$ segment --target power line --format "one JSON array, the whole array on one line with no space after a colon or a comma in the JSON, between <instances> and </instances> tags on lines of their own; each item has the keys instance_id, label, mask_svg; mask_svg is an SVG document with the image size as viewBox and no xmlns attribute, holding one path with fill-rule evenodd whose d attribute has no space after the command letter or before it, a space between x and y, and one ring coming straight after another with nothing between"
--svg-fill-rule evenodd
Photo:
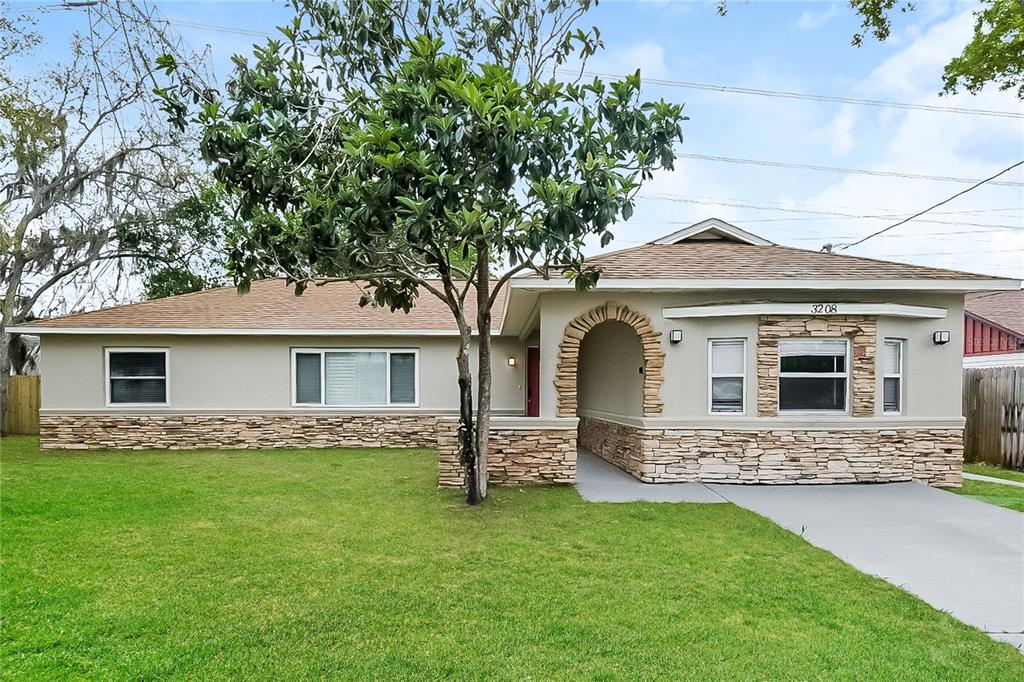
<instances>
[{"instance_id":1,"label":"power line","mask_svg":"<svg viewBox=\"0 0 1024 682\"><path fill-rule=\"evenodd\" d=\"M1017 162L963 190L914 214L895 223L870 234L850 244L840 245L840 249L844 250L863 243L868 240L884 233L908 222L965 194L987 183L991 183L996 178L1020 166L1024 165L1024 160Z\"/></svg>"},{"instance_id":2,"label":"power line","mask_svg":"<svg viewBox=\"0 0 1024 682\"><path fill-rule=\"evenodd\" d=\"M168 24L211 31L229 33L257 37L273 37L272 33L260 31L230 27L219 26L184 20L167 18L161 18L154 21Z\"/></svg>"},{"instance_id":3,"label":"power line","mask_svg":"<svg viewBox=\"0 0 1024 682\"><path fill-rule=\"evenodd\" d=\"M666 195L642 194L641 198L661 200L700 205L710 205L766 211L775 211L789 213L821 215L832 218L890 220L900 216L889 214L854 214L836 211L793 208L778 206L768 206L736 201L731 201L688 198L676 195ZM953 221L929 219L925 219L918 222L943 225L968 226L1007 230L1019 230L1024 231L1024 226L992 223L980 223L964 221ZM752 222L758 219L753 219L747 222Z\"/></svg>"},{"instance_id":4,"label":"power line","mask_svg":"<svg viewBox=\"0 0 1024 682\"><path fill-rule=\"evenodd\" d=\"M1017 250L998 249L994 250L970 251L969 252L957 251L932 252L918 253L873 254L865 257L893 258L898 257L936 256L945 255L951 256L974 255L1000 253L1009 254L1024 253L1024 250L1016 249Z\"/></svg>"},{"instance_id":5,"label":"power line","mask_svg":"<svg viewBox=\"0 0 1024 682\"><path fill-rule=\"evenodd\" d=\"M761 166L790 168L814 171L889 177L895 177L912 179L964 183L977 183L977 179L947 176L940 176L877 170L873 170L823 166L766 160L747 159L731 157L696 154L679 152L675 155L679 158L684 158ZM1003 186L1024 187L1024 182L1012 181L989 182L989 184Z\"/></svg>"},{"instance_id":6,"label":"power line","mask_svg":"<svg viewBox=\"0 0 1024 682\"><path fill-rule=\"evenodd\" d=\"M643 83L673 87L739 94L812 101L831 102L866 106L970 115L1010 118L1024 118L1024 113L1007 111L901 102L886 100L865 99L765 89L751 88L688 81L653 78L643 78ZM584 71L582 75L609 78L624 79L625 75ZM575 75L579 72L568 69L558 69L558 71Z\"/></svg>"}]
</instances>

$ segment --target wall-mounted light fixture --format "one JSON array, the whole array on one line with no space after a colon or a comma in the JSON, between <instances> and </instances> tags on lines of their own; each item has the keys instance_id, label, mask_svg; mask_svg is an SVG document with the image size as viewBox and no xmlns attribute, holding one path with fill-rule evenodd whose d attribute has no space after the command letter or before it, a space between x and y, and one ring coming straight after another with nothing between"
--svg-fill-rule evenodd
<instances>
[{"instance_id":1,"label":"wall-mounted light fixture","mask_svg":"<svg viewBox=\"0 0 1024 682\"><path fill-rule=\"evenodd\" d=\"M672 344L677 344L681 342L682 338L682 330L676 329L672 329L669 334L669 339Z\"/></svg>"},{"instance_id":2,"label":"wall-mounted light fixture","mask_svg":"<svg viewBox=\"0 0 1024 682\"><path fill-rule=\"evenodd\" d=\"M951 335L950 331L935 331L933 334L933 342L938 345L942 345L948 343L951 339Z\"/></svg>"},{"instance_id":3,"label":"wall-mounted light fixture","mask_svg":"<svg viewBox=\"0 0 1024 682\"><path fill-rule=\"evenodd\" d=\"M516 357L514 356L509 356L507 360L507 364L511 367L515 367L517 363Z\"/></svg>"}]
</instances>

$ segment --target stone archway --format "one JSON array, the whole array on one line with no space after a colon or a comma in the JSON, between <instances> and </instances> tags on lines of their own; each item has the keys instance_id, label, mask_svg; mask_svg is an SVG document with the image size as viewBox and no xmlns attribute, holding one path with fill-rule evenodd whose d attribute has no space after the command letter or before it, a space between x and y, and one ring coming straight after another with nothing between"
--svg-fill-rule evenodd
<instances>
[{"instance_id":1,"label":"stone archway","mask_svg":"<svg viewBox=\"0 0 1024 682\"><path fill-rule=\"evenodd\" d=\"M625 306L608 302L580 315L567 324L559 348L559 358L554 380L557 396L557 415L561 417L577 416L577 373L581 342L586 334L594 327L603 322L613 320L625 323L636 331L642 343L644 366L643 397L643 416L648 417L661 416L663 405L660 395L660 389L663 382L664 352L661 347L660 331L655 330L649 318L642 313L632 310Z\"/></svg>"}]
</instances>

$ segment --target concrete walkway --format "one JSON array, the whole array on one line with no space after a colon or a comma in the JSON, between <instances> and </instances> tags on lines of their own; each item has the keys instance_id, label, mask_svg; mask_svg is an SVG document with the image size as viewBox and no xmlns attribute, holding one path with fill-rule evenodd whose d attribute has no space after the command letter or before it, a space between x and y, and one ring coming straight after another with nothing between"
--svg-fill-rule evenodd
<instances>
[{"instance_id":1,"label":"concrete walkway","mask_svg":"<svg viewBox=\"0 0 1024 682\"><path fill-rule=\"evenodd\" d=\"M726 500L768 518L864 572L878 576L997 639L1009 642L1024 650L1024 514L915 483L769 486L706 484L644 484L584 451L580 453L577 488L583 498L594 501L711 502Z\"/></svg>"},{"instance_id":2,"label":"concrete walkway","mask_svg":"<svg viewBox=\"0 0 1024 682\"><path fill-rule=\"evenodd\" d=\"M963 479L1000 484L1024 488L1024 482L995 477L964 472L963 475Z\"/></svg>"}]
</instances>

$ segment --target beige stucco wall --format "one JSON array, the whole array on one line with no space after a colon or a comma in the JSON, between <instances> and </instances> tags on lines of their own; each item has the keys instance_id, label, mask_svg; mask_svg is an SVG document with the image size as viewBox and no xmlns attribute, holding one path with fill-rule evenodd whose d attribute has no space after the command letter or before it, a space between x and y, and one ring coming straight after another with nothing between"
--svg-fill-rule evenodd
<instances>
[{"instance_id":1,"label":"beige stucco wall","mask_svg":"<svg viewBox=\"0 0 1024 682\"><path fill-rule=\"evenodd\" d=\"M665 356L664 383L661 390L664 407L662 420L703 419L723 423L740 418L733 415L708 415L708 338L747 338L746 420L760 421L756 414L756 362L757 316L675 319L665 319L661 311L664 307L761 302L894 303L945 308L949 312L944 319L882 317L878 319L879 341L889 337L906 339L905 378L905 409L902 419L957 419L961 417L962 329L963 295L895 292L782 292L740 291L680 294L604 292L598 290L584 294L569 292L546 292L541 295L541 417L554 417L556 401L554 374L558 359L558 347L567 323L579 315L608 301L624 304L649 316L654 327L661 332ZM951 342L941 346L932 343L932 333L937 330L951 331ZM680 329L684 338L678 345L668 341L671 329ZM881 369L879 365L877 415L882 416Z\"/></svg>"},{"instance_id":2,"label":"beige stucco wall","mask_svg":"<svg viewBox=\"0 0 1024 682\"><path fill-rule=\"evenodd\" d=\"M449 337L387 337L166 336L44 335L41 343L42 410L125 412L130 411L216 412L237 411L356 412L367 410L291 406L291 348L413 348L419 351L419 407L377 408L373 411L442 413L458 411L458 393L455 358L457 339ZM150 347L170 349L170 400L167 408L105 407L104 349L108 347ZM500 413L523 414L526 365L525 347L515 339L495 337L493 347L493 409ZM517 357L516 367L510 367L506 359L511 355Z\"/></svg>"},{"instance_id":3,"label":"beige stucco wall","mask_svg":"<svg viewBox=\"0 0 1024 682\"><path fill-rule=\"evenodd\" d=\"M553 380L564 326L574 317L608 301L624 304L647 315L662 335L665 362L662 398L664 403L663 420L709 420L727 425L736 415L708 415L708 338L747 338L746 422L762 420L756 416L756 316L666 320L661 314L664 307L715 303L780 302L896 303L940 307L949 310L945 319L878 318L878 341L889 337L906 339L904 415L905 419L958 419L961 413L962 296L953 294L908 294L900 292L824 292L812 296L802 292L610 293L598 291L588 293L548 292L540 297L541 417L554 418L556 402ZM170 406L150 411L213 412L238 411L346 412L335 408L291 408L290 349L294 347L415 348L420 352L420 406L389 408L394 412L453 413L458 409L455 361L456 339L448 337L258 337L47 335L42 340L42 410L122 412L131 408L106 408L103 348L149 346L170 348ZM607 344L584 342L582 408L634 417L638 412L625 401L634 391L632 382L641 381L636 362L618 362L628 344L619 332L596 329L593 333L608 335ZM523 414L526 373L526 344L516 338L494 338L494 410L506 414ZM941 347L932 342L933 331L950 330L951 342ZM683 341L675 346L667 341L670 329L682 329ZM881 418L881 367L879 363L876 408ZM518 359L515 368L506 363L510 354ZM611 368L624 367L621 377Z\"/></svg>"},{"instance_id":4,"label":"beige stucco wall","mask_svg":"<svg viewBox=\"0 0 1024 682\"><path fill-rule=\"evenodd\" d=\"M588 332L581 345L578 369L578 409L600 412L610 415L638 417L642 415L643 399L643 374L639 371L643 366L643 354L639 337L631 327L619 321L605 321Z\"/></svg>"}]
</instances>

